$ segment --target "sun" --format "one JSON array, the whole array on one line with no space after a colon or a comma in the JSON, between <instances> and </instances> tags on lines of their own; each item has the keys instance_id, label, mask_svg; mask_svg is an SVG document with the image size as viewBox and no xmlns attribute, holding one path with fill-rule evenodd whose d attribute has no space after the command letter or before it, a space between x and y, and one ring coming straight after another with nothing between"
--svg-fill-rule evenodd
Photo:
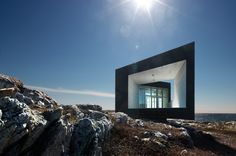
<instances>
[{"instance_id":1,"label":"sun","mask_svg":"<svg viewBox=\"0 0 236 156\"><path fill-rule=\"evenodd\" d=\"M137 9L142 9L143 10L150 11L151 8L153 4L153 0L135 0L136 6L137 4Z\"/></svg>"}]
</instances>

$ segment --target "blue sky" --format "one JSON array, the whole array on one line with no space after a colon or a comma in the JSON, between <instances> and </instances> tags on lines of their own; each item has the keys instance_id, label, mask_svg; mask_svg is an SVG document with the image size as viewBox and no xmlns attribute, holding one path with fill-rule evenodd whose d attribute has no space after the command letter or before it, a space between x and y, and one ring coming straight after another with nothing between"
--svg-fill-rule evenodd
<instances>
[{"instance_id":1,"label":"blue sky","mask_svg":"<svg viewBox=\"0 0 236 156\"><path fill-rule=\"evenodd\" d=\"M62 0L43 0L39 1L25 0L0 0L0 72L6 74L14 76L23 81L26 85L40 87L59 102L64 104L85 103L94 103L102 105L106 109L114 109L115 69L190 42L195 41L196 53L195 107L197 112L231 112L236 113L236 68L236 16L236 0L164 0L154 1L149 13L145 10L137 7L135 0L72 0L68 1Z\"/></svg>"}]
</instances>

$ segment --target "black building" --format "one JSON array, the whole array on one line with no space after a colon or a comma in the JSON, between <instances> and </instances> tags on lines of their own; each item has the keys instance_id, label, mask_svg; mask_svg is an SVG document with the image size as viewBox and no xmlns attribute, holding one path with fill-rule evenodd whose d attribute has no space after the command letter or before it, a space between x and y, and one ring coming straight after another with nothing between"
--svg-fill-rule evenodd
<instances>
[{"instance_id":1,"label":"black building","mask_svg":"<svg viewBox=\"0 0 236 156\"><path fill-rule=\"evenodd\" d=\"M115 104L116 102L115 110L120 112L124 112L128 114L133 117L151 119L156 120L160 120L168 118L194 119L194 49L194 42L188 44L166 52L157 55L123 67L116 70L116 93Z\"/></svg>"}]
</instances>

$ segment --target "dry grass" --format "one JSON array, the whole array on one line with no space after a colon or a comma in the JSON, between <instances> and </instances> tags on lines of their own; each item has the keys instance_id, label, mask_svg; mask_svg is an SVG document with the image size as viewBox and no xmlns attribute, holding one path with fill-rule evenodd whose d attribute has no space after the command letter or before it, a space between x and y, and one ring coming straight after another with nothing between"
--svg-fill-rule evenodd
<instances>
[{"instance_id":1,"label":"dry grass","mask_svg":"<svg viewBox=\"0 0 236 156\"><path fill-rule=\"evenodd\" d=\"M192 147L188 146L188 141L180 135L181 129L168 125L169 124L158 123L150 121L144 122L144 126L139 126L135 125L135 121L132 119L129 120L128 124L116 124L114 117L111 116L112 122L114 123L114 127L111 132L111 134L107 141L105 141L102 148L103 150L103 155L126 156L142 156L149 155L147 156L170 155L177 156L184 155L199 156L203 156L214 155L212 156L221 155L236 155L236 133L231 131L220 131L215 129L214 131L209 131L205 129L207 132L211 132L213 137L207 134L202 134L197 140L193 140L195 145ZM161 146L151 139L150 141L143 141L144 135L143 135L145 131L149 131L153 132L158 131L164 134L172 133L170 138L166 141L160 138L156 140L161 143L166 147ZM199 127L196 128L200 130Z\"/></svg>"},{"instance_id":2,"label":"dry grass","mask_svg":"<svg viewBox=\"0 0 236 156\"><path fill-rule=\"evenodd\" d=\"M139 138L141 138L142 134L146 130L137 128L129 127L131 126L124 124L120 124L122 125L116 125L112 130L110 138L106 141L105 142L102 149L103 149L103 155L166 155L168 154L166 150L162 148L157 144L151 141L142 141L141 139L137 139L133 136L137 136Z\"/></svg>"}]
</instances>

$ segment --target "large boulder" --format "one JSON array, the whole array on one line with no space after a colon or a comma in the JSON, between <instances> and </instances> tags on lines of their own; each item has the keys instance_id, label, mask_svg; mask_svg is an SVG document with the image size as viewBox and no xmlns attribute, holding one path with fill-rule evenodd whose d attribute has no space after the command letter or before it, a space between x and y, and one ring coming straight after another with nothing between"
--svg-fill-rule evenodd
<instances>
[{"instance_id":1,"label":"large boulder","mask_svg":"<svg viewBox=\"0 0 236 156\"><path fill-rule=\"evenodd\" d=\"M73 156L80 155L92 155L91 147L92 148L94 148L95 141L96 135L96 128L94 123L93 120L89 119L90 118L80 119L79 123L74 126L74 131L72 136L73 140L71 140L71 155L75 155ZM94 149L93 150L94 152Z\"/></svg>"},{"instance_id":2,"label":"large boulder","mask_svg":"<svg viewBox=\"0 0 236 156\"><path fill-rule=\"evenodd\" d=\"M191 137L188 132L184 127L182 130L181 128L180 137L179 135L179 140L187 147L192 148L194 145L194 143Z\"/></svg>"},{"instance_id":3,"label":"large boulder","mask_svg":"<svg viewBox=\"0 0 236 156\"><path fill-rule=\"evenodd\" d=\"M24 103L19 102L17 99L11 98L9 97L5 97L0 99L0 109L2 112L2 117L1 119L3 124L0 125L0 142L1 146L0 147L0 154L8 151L4 151L5 148L17 143L21 144L22 148L24 146L29 146L33 144L34 142L39 136L43 131L47 123L47 122L37 111L33 111ZM20 141L24 136L25 144L26 145L22 145ZM26 139L25 136L28 136L29 139ZM15 151L19 153L22 151Z\"/></svg>"},{"instance_id":4,"label":"large boulder","mask_svg":"<svg viewBox=\"0 0 236 156\"><path fill-rule=\"evenodd\" d=\"M35 148L34 153L29 154L31 155L34 155L40 153L40 155L44 156L69 155L70 151L70 144L73 128L73 126L69 124L62 119L61 119L50 126L46 132L45 130L43 137L38 141L41 142L40 150Z\"/></svg>"},{"instance_id":5,"label":"large boulder","mask_svg":"<svg viewBox=\"0 0 236 156\"><path fill-rule=\"evenodd\" d=\"M111 127L112 129L112 124L110 120L109 120L104 116L99 119L97 121L93 119L87 118L82 119L75 125L72 137L74 139L72 140L71 141L71 155L73 156L81 155L79 156L88 155L101 155L101 144L104 140L109 134Z\"/></svg>"},{"instance_id":6,"label":"large boulder","mask_svg":"<svg viewBox=\"0 0 236 156\"><path fill-rule=\"evenodd\" d=\"M128 121L128 115L122 112L118 112L113 115L115 119L115 122L118 123L126 124Z\"/></svg>"}]
</instances>

